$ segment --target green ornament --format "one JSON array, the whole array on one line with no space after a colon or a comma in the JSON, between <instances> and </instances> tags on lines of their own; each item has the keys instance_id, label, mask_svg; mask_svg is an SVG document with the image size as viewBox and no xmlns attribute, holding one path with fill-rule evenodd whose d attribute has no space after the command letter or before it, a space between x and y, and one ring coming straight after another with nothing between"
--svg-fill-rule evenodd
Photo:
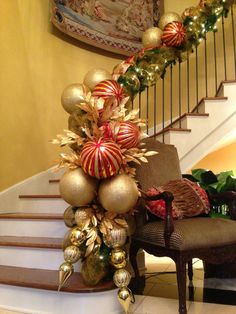
<instances>
[{"instance_id":1,"label":"green ornament","mask_svg":"<svg viewBox=\"0 0 236 314\"><path fill-rule=\"evenodd\" d=\"M137 73L136 73L133 71L127 71L124 75L120 77L118 81L123 87L126 93L132 97L140 91L140 82Z\"/></svg>"},{"instance_id":2,"label":"green ornament","mask_svg":"<svg viewBox=\"0 0 236 314\"><path fill-rule=\"evenodd\" d=\"M101 249L99 245L97 246L96 246L92 253L83 261L81 270L81 274L85 283L88 285L93 286L97 285L101 280L108 276L109 272L111 269L111 267L109 263L110 249L103 245Z\"/></svg>"}]
</instances>

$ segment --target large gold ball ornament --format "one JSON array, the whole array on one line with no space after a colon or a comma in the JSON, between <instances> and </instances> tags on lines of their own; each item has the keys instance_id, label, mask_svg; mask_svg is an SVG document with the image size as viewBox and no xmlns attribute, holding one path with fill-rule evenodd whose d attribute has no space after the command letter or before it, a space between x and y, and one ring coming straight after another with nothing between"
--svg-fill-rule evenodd
<instances>
[{"instance_id":1,"label":"large gold ball ornament","mask_svg":"<svg viewBox=\"0 0 236 314\"><path fill-rule=\"evenodd\" d=\"M108 179L102 181L99 188L98 194L101 205L107 210L113 211L119 214L125 213L131 210L135 206L138 199L138 190L137 186L135 182L132 178L125 174L120 174Z\"/></svg>"},{"instance_id":2,"label":"large gold ball ornament","mask_svg":"<svg viewBox=\"0 0 236 314\"><path fill-rule=\"evenodd\" d=\"M64 258L66 262L71 263L72 263L72 264L77 262L80 258L81 257L81 253L78 247L73 245L72 245L70 246L69 246L65 249L64 254Z\"/></svg>"},{"instance_id":3,"label":"large gold ball ornament","mask_svg":"<svg viewBox=\"0 0 236 314\"><path fill-rule=\"evenodd\" d=\"M85 174L81 167L76 169L67 171L62 177L60 181L59 187L60 193L63 199L68 203L73 206L83 206L91 203L96 196L97 184L97 180Z\"/></svg>"},{"instance_id":4,"label":"large gold ball ornament","mask_svg":"<svg viewBox=\"0 0 236 314\"><path fill-rule=\"evenodd\" d=\"M63 216L65 225L70 228L75 226L76 225L75 218L75 212L77 208L77 207L70 206L64 211L64 215Z\"/></svg>"},{"instance_id":5,"label":"large gold ball ornament","mask_svg":"<svg viewBox=\"0 0 236 314\"><path fill-rule=\"evenodd\" d=\"M177 13L173 12L168 12L161 16L161 17L159 21L159 24L158 25L161 30L164 30L165 26L170 23L175 22L182 22L182 19L181 18Z\"/></svg>"},{"instance_id":6,"label":"large gold ball ornament","mask_svg":"<svg viewBox=\"0 0 236 314\"><path fill-rule=\"evenodd\" d=\"M61 96L61 102L64 109L70 114L79 107L76 106L84 101L84 97L85 98L89 91L88 87L87 86L83 84L79 84L75 83L75 84L68 85L64 90Z\"/></svg>"},{"instance_id":7,"label":"large gold ball ornament","mask_svg":"<svg viewBox=\"0 0 236 314\"><path fill-rule=\"evenodd\" d=\"M127 314L129 309L130 303L131 302L133 298L132 293L130 289L126 287L123 287L119 289L118 294L118 299L126 314Z\"/></svg>"},{"instance_id":8,"label":"large gold ball ornament","mask_svg":"<svg viewBox=\"0 0 236 314\"><path fill-rule=\"evenodd\" d=\"M161 43L161 39L163 31L160 28L156 27L151 27L144 32L142 37L142 41L144 48L153 48L159 46Z\"/></svg>"},{"instance_id":9,"label":"large gold ball ornament","mask_svg":"<svg viewBox=\"0 0 236 314\"><path fill-rule=\"evenodd\" d=\"M87 73L84 78L84 84L90 88L90 90L93 90L97 84L101 82L102 81L106 80L110 80L112 79L112 75L106 70L101 68L97 68L93 69L88 72Z\"/></svg>"},{"instance_id":10,"label":"large gold ball ornament","mask_svg":"<svg viewBox=\"0 0 236 314\"><path fill-rule=\"evenodd\" d=\"M120 269L116 270L113 276L113 280L115 284L118 288L121 288L129 285L131 278L131 276L129 272L125 269Z\"/></svg>"},{"instance_id":11,"label":"large gold ball ornament","mask_svg":"<svg viewBox=\"0 0 236 314\"><path fill-rule=\"evenodd\" d=\"M109 231L103 236L103 240L106 246L113 248L119 247L124 245L126 243L127 235L127 231L125 228L121 228L113 227L113 229L109 229Z\"/></svg>"},{"instance_id":12,"label":"large gold ball ornament","mask_svg":"<svg viewBox=\"0 0 236 314\"><path fill-rule=\"evenodd\" d=\"M113 266L118 269L124 268L126 265L126 253L123 249L119 248L116 248L112 250L110 258L110 261Z\"/></svg>"},{"instance_id":13,"label":"large gold ball ornament","mask_svg":"<svg viewBox=\"0 0 236 314\"><path fill-rule=\"evenodd\" d=\"M70 235L70 240L72 244L76 246L80 246L84 241L86 238L85 232L81 231L79 227L76 227L72 229Z\"/></svg>"}]
</instances>

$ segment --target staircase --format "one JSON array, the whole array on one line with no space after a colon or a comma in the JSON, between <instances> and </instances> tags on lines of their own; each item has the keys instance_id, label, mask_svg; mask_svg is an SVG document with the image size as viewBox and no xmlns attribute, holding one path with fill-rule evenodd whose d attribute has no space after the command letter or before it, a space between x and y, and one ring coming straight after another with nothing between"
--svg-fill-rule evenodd
<instances>
[{"instance_id":1,"label":"staircase","mask_svg":"<svg viewBox=\"0 0 236 314\"><path fill-rule=\"evenodd\" d=\"M58 191L58 181L54 179L51 171L46 171L15 186L5 191L0 194L0 300L0 314L7 310L12 310L20 313L43 314L64 314L69 313L92 314L96 305L96 314L118 314L122 313L120 305L117 299L117 292L112 281L103 282L95 287L84 286L79 270L80 265L75 266L75 272L62 290L58 293L58 267L63 261L62 243L64 235L68 229L63 223L63 212L68 205L60 198ZM49 183L49 178L53 178Z\"/></svg>"},{"instance_id":2,"label":"staircase","mask_svg":"<svg viewBox=\"0 0 236 314\"><path fill-rule=\"evenodd\" d=\"M177 148L180 160L181 170L183 174L209 153L213 151L220 141L225 138L235 129L236 123L236 92L236 81L223 81L220 85L216 97L207 97L202 99L192 113L185 114L172 123L172 127L166 127L163 131L158 134L156 138L161 141L164 139L164 142L168 144L174 144Z\"/></svg>"}]
</instances>

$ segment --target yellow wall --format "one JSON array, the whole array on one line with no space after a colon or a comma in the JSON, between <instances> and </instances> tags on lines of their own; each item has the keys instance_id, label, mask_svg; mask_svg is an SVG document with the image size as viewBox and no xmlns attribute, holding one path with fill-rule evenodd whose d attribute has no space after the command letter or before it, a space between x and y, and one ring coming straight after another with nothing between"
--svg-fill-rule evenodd
<instances>
[{"instance_id":1,"label":"yellow wall","mask_svg":"<svg viewBox=\"0 0 236 314\"><path fill-rule=\"evenodd\" d=\"M49 143L50 139L55 138L56 134L61 133L63 129L67 128L67 114L62 108L60 101L61 94L66 85L76 82L82 82L87 71L96 67L103 67L110 71L120 61L120 57L88 46L66 36L53 28L49 20L50 16L49 0L5 0L0 2L0 12L2 12L0 22L0 40L1 44L0 53L0 136L1 143L0 148L1 163L0 174L0 190L4 189L53 165L60 149Z\"/></svg>"},{"instance_id":2,"label":"yellow wall","mask_svg":"<svg viewBox=\"0 0 236 314\"><path fill-rule=\"evenodd\" d=\"M199 2L198 0L183 0L179 1L161 0L164 1L164 8L165 12L175 12L181 15L186 8L193 6L197 6Z\"/></svg>"},{"instance_id":3,"label":"yellow wall","mask_svg":"<svg viewBox=\"0 0 236 314\"><path fill-rule=\"evenodd\" d=\"M194 166L193 169L201 168L206 169L212 170L214 173L218 173L222 171L233 170L235 177L236 175L236 142L233 143L217 150L209 154Z\"/></svg>"}]
</instances>

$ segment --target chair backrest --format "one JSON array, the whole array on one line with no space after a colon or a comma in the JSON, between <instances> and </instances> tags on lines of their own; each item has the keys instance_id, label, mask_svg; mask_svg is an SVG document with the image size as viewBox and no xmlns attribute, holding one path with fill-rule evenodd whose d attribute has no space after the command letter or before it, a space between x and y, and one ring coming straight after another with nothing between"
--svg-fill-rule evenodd
<instances>
[{"instance_id":1,"label":"chair backrest","mask_svg":"<svg viewBox=\"0 0 236 314\"><path fill-rule=\"evenodd\" d=\"M146 190L153 186L160 186L170 181L170 180L174 180L182 178L181 173L177 151L175 146L162 143L152 138L148 138L143 141L146 143L146 147L148 151L157 151L159 154L149 157L148 158L148 163L142 163L142 166L136 165L136 179L140 182L142 190Z\"/></svg>"}]
</instances>

